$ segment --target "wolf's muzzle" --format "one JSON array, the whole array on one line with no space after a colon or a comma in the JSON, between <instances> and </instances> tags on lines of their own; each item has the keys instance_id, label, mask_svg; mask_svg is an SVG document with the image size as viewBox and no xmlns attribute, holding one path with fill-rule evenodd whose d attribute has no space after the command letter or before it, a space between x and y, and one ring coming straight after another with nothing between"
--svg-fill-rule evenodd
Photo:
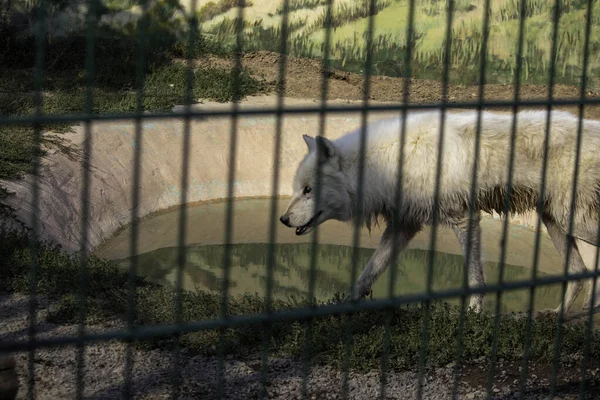
<instances>
[{"instance_id":1,"label":"wolf's muzzle","mask_svg":"<svg viewBox=\"0 0 600 400\"><path fill-rule=\"evenodd\" d=\"M289 227L291 227L290 222L290 218L288 216L284 215L280 217L280 222Z\"/></svg>"}]
</instances>

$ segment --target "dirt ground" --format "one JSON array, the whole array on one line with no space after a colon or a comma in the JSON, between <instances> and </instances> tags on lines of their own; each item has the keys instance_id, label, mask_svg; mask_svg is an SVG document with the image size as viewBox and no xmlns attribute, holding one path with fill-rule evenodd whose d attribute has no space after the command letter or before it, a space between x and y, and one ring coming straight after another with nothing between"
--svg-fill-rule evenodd
<instances>
[{"instance_id":1,"label":"dirt ground","mask_svg":"<svg viewBox=\"0 0 600 400\"><path fill-rule=\"evenodd\" d=\"M218 358L189 353L184 348L179 358L180 386L179 399L261 399L262 369L260 353L241 359L229 356L224 360L225 376L223 397L218 396L217 375ZM74 398L77 390L78 351L76 346L37 349L33 355L34 386L29 385L28 352L15 354L19 384L18 400L28 398L30 390L34 391L33 398L52 400ZM127 373L127 345L121 342L111 341L87 344L83 352L82 380L83 384L82 397L88 399L122 399ZM173 353L171 348L153 349L133 347L131 354L131 399L161 399L172 398ZM274 357L268 360L266 379L267 397L273 399L289 400L302 398L303 365L302 360ZM0 340L12 342L28 340L28 297L23 295L0 296L0 314L4 318L0 329ZM339 399L343 397L344 374L340 370L312 364L307 380L307 399ZM482 359L477 364L466 366L460 371L457 392L459 399L486 399L489 361ZM423 378L422 399L453 400L454 380L454 366L448 366L427 371ZM491 400L518 399L520 378L519 363L510 364L498 359L496 366ZM356 400L381 398L381 373L377 370L366 373L348 372L347 398ZM37 299L38 340L77 335L78 326L73 324L57 325L46 321L47 315L57 308L57 304L40 295ZM393 372L386 373L385 399L417 399L418 374L414 371ZM552 365L536 365L530 363L523 399L540 400L548 398ZM572 366L559 366L555 395L556 400L578 400L581 360L573 360ZM599 376L600 364L592 362L588 369L588 381L583 399L597 399L600 395ZM88 334L125 329L124 324L118 320L85 327Z\"/></svg>"},{"instance_id":2,"label":"dirt ground","mask_svg":"<svg viewBox=\"0 0 600 400\"><path fill-rule=\"evenodd\" d=\"M316 60L293 58L287 58L285 68L285 88L284 95L289 98L322 99L322 64ZM364 100L364 75L336 70L330 70L327 91L327 99ZM243 55L242 64L250 73L266 82L274 93L280 71L280 55L269 52L256 52ZM370 79L369 100L385 102L403 102L405 79L381 76L375 76ZM408 102L412 104L432 103L441 102L443 85L436 81L411 79L409 83L409 93ZM479 94L479 86L466 86L448 85L448 102L477 102ZM484 101L514 101L514 85L489 84L484 86ZM539 85L520 85L520 100L548 100L548 87ZM554 85L553 99L568 99L575 100L580 98L581 88L576 86ZM211 57L197 61L198 65L221 67L230 65L232 61ZM585 107L585 118L600 119L600 106L593 105ZM599 99L600 90L587 90L585 94L586 99ZM562 110L578 113L577 106L557 107ZM502 111L510 111L510 108L493 108Z\"/></svg>"},{"instance_id":3,"label":"dirt ground","mask_svg":"<svg viewBox=\"0 0 600 400\"><path fill-rule=\"evenodd\" d=\"M125 351L122 343L111 342L86 346L84 380L84 398L120 398L123 383ZM36 393L39 398L57 399L75 396L76 348L55 348L36 351L34 361ZM137 350L133 351L134 363L132 374L134 398L170 398L171 382L171 350ZM181 398L216 399L216 358L183 353L181 359L182 383ZM285 77L285 97L321 99L321 64L317 61L301 59L288 59ZM256 360L241 360L227 359L226 364L227 374L225 388L227 398L259 398L261 379L260 363ZM282 399L300 398L302 364L298 360L270 359L268 375L268 397ZM0 299L0 314L3 320L0 330L0 340L9 341L27 339L26 297L14 295ZM324 367L316 367L311 370L308 388L309 399L341 398L342 372ZM359 100L363 98L364 81L362 75L332 70L329 75L327 99ZM279 69L279 55L271 53L259 52L243 56L243 65L254 75L264 80L274 93ZM463 370L459 391L459 398L476 399L486 398L487 361L483 359L480 365L469 366ZM506 365L501 363L498 367L493 391L495 399L517 398L519 394L520 365ZM452 366L437 370L428 372L422 394L425 399L452 399ZM404 82L402 78L372 77L369 99L377 101L402 101ZM349 399L371 399L379 395L379 371L366 374L351 373L349 379ZM402 372L389 375L385 398L402 399L416 398L416 373ZM556 399L576 399L578 393L581 361L575 359L572 366L560 366ZM441 101L442 86L439 82L411 79L409 103L432 103ZM546 366L531 366L525 399L547 399L551 367ZM59 326L47 323L44 316L53 306L51 301L40 299L38 320L40 337L58 337L77 333L77 326ZM449 101L477 101L479 87L449 86L448 97ZM485 100L513 100L513 87L509 85L486 85ZM19 398L27 398L28 353L16 354L20 385ZM545 99L549 93L546 86L523 85L521 89L521 99ZM591 366L591 378L585 398L600 398L600 388L597 384L600 368L597 362ZM554 89L554 98L578 99L580 92L578 87L557 85ZM230 61L214 58L207 58L196 62L201 65L223 66ZM600 119L600 106L588 106L585 117ZM91 331L118 328L119 322L108 326L90 327ZM600 91L587 91L587 98L599 98ZM568 111L577 112L577 107L563 107Z\"/></svg>"}]
</instances>

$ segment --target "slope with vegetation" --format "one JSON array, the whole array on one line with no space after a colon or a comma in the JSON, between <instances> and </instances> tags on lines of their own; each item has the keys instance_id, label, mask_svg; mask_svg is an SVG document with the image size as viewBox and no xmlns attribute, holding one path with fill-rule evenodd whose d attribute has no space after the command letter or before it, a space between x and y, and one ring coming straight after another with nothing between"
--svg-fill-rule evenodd
<instances>
[{"instance_id":1,"label":"slope with vegetation","mask_svg":"<svg viewBox=\"0 0 600 400\"><path fill-rule=\"evenodd\" d=\"M410 70L412 77L440 80L445 49L448 2L439 0L414 1L414 21L412 41L413 54L410 65L405 64L408 41L407 30L410 0L374 0L373 44L369 48L372 54L373 73L392 76L402 76ZM478 83L480 61L482 56L483 20L485 13L485 0L455 0L454 6L450 63L450 82L470 85ZM512 83L517 66L520 8L521 1L516 0L490 1L489 36L486 58L487 66L486 82L494 83ZM332 2L332 26L330 56L334 66L357 72L363 69L367 54L366 41L371 1L350 2L337 0ZM526 2L522 64L522 81L527 83L546 84L551 68L552 43L555 9L553 0L531 0ZM588 0L562 0L558 9L556 67L556 81L578 85L582 70ZM289 36L287 48L290 55L319 58L323 56L325 35L326 1L304 0L289 1ZM245 49L280 51L283 0L279 2L275 13L261 9L262 4L247 8L243 35ZM596 73L600 67L600 60L597 50L600 45L600 7L592 1L588 72L591 86L598 86ZM214 19L202 29L222 42L232 42L235 35L235 25L229 22L237 15L237 10L231 10Z\"/></svg>"}]
</instances>

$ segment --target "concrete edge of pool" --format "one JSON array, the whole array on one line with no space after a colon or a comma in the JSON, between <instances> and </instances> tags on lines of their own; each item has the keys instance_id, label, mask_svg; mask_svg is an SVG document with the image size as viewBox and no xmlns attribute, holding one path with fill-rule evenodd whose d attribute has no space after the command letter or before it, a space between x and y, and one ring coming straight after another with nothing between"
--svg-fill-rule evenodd
<instances>
[{"instance_id":1,"label":"concrete edge of pool","mask_svg":"<svg viewBox=\"0 0 600 400\"><path fill-rule=\"evenodd\" d=\"M184 120L174 118L144 121L140 144L142 152L139 168L139 181L136 206L132 207L134 197L133 184L135 138L135 122L131 120L94 122L91 127L92 136L89 173L89 209L87 250L92 251L130 222L134 213L140 219L178 206L181 202L182 182ZM284 116L282 123L279 163L274 165L276 119L273 115L239 117L237 124L237 136L234 166L233 199L273 196L272 179L275 167L279 168L279 184L275 195L282 198L291 195L291 184L297 164L306 151L302 133L317 134L319 125L319 114L297 114ZM48 154L43 158L40 169L38 214L41 237L61 245L66 251L76 251L81 248L81 198L83 187L83 174L81 155L75 157L50 148ZM226 117L215 117L191 121L187 197L188 204L222 200L228 197L232 121ZM23 180L2 182L7 188L16 193L6 201L16 209L17 217L28 226L32 225L34 207L31 194L34 182L33 176L26 176ZM332 139L360 126L360 112L346 112L326 115L325 134ZM80 124L70 133L61 134L71 145L75 151L80 153L85 139L85 128ZM240 107L275 107L276 95L250 97L241 103ZM531 213L512 217L510 223L535 228L537 224L537 214ZM580 249L588 267L593 267L595 247L580 242ZM230 104L208 102L194 106L200 109L230 109ZM285 106L314 105L316 101L286 98ZM371 112L368 119L373 120L395 114L392 112ZM349 104L358 102L331 100L329 104Z\"/></svg>"}]
</instances>

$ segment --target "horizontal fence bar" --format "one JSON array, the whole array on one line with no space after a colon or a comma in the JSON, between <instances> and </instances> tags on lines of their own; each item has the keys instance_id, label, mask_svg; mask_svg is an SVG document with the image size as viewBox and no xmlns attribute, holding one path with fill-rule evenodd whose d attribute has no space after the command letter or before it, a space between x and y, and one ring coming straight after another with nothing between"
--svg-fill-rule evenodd
<instances>
[{"instance_id":1,"label":"horizontal fence bar","mask_svg":"<svg viewBox=\"0 0 600 400\"><path fill-rule=\"evenodd\" d=\"M101 341L147 339L159 336L171 335L215 329L297 320L297 321L332 315L354 313L366 310L381 310L402 305L434 300L440 300L478 293L486 294L500 291L504 292L543 286L592 278L600 276L600 270L575 274L539 278L534 280L517 281L501 284L473 287L467 289L459 288L429 293L414 294L383 299L375 299L370 301L348 302L332 305L315 306L268 313L234 316L175 325L147 325L127 331L119 330L80 336L66 336L59 338L12 343L0 343L0 352L22 351L34 348L59 346Z\"/></svg>"},{"instance_id":2,"label":"horizontal fence bar","mask_svg":"<svg viewBox=\"0 0 600 400\"><path fill-rule=\"evenodd\" d=\"M337 105L323 107L319 106L304 106L284 107L280 110L276 107L262 108L250 107L234 110L201 110L179 111L164 113L128 113L80 115L49 115L37 117L0 117L0 125L43 124L94 121L127 120L133 119L138 120L181 118L228 117L235 115L301 114L306 113L343 113L368 111L375 112L390 112L408 110L446 109L451 108L466 109L482 107L487 108L502 108L523 107L600 105L600 99L558 99L550 101L546 100L526 100L517 102L511 101L483 102L439 103L407 104L398 103L369 105Z\"/></svg>"}]
</instances>

